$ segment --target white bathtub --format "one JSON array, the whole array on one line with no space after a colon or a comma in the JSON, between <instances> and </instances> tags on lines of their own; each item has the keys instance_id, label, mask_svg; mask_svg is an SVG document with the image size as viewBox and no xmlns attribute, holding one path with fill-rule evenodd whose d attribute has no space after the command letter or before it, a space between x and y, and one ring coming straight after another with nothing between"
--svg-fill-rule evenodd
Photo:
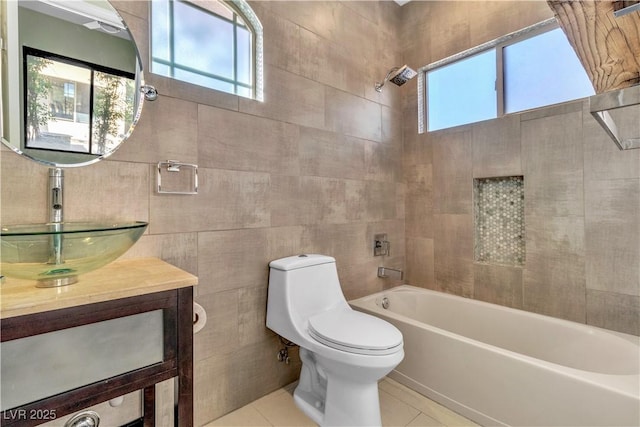
<instances>
[{"instance_id":1,"label":"white bathtub","mask_svg":"<svg viewBox=\"0 0 640 427\"><path fill-rule=\"evenodd\" d=\"M483 425L542 426L640 426L640 338L568 321L410 286L401 286L349 302L355 309L381 317L399 328L404 336L405 359L389 376L394 379L461 414ZM389 301L388 310L382 307L383 297Z\"/></svg>"}]
</instances>

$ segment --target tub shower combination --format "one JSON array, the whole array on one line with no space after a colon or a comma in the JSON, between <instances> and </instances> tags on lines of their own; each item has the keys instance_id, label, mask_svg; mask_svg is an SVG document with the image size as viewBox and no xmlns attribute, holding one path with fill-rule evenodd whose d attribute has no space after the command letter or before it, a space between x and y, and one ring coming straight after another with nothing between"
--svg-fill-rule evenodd
<instances>
[{"instance_id":1,"label":"tub shower combination","mask_svg":"<svg viewBox=\"0 0 640 427\"><path fill-rule=\"evenodd\" d=\"M568 321L415 287L405 285L349 302L355 309L381 317L396 326L404 335L405 359L389 376L426 396L483 425L542 426L640 426L640 338Z\"/></svg>"}]
</instances>

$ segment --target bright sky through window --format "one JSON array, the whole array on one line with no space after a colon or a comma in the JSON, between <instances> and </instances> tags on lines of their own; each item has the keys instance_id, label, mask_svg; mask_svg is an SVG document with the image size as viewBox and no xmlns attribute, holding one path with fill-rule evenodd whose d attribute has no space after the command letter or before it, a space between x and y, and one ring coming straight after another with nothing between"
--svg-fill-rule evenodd
<instances>
[{"instance_id":1,"label":"bright sky through window","mask_svg":"<svg viewBox=\"0 0 640 427\"><path fill-rule=\"evenodd\" d=\"M240 15L220 2L214 1L208 3L206 9L196 4L185 1L161 0L152 0L152 72L198 85L247 97L252 97L254 89L254 35Z\"/></svg>"},{"instance_id":2,"label":"bright sky through window","mask_svg":"<svg viewBox=\"0 0 640 427\"><path fill-rule=\"evenodd\" d=\"M507 46L503 49L504 75L505 113L522 111L546 105L550 105L595 94L593 87L577 56L568 42L562 30L559 28Z\"/></svg>"},{"instance_id":3,"label":"bright sky through window","mask_svg":"<svg viewBox=\"0 0 640 427\"><path fill-rule=\"evenodd\" d=\"M491 50L434 70L427 75L428 107L429 114L428 123L428 130L431 131L484 120L497 117L497 101L495 89L496 71L496 59L495 50Z\"/></svg>"},{"instance_id":4,"label":"bright sky through window","mask_svg":"<svg viewBox=\"0 0 640 427\"><path fill-rule=\"evenodd\" d=\"M562 30L556 28L531 36L521 37L505 42L493 42L484 51L449 62L426 71L426 101L427 131L433 131L494 118L508 114L591 96L595 93L592 84Z\"/></svg>"}]
</instances>

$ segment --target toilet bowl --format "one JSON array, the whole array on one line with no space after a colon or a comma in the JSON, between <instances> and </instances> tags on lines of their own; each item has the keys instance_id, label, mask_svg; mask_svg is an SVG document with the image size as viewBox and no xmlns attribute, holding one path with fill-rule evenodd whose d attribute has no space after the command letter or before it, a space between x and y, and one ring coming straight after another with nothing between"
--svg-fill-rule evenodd
<instances>
[{"instance_id":1,"label":"toilet bowl","mask_svg":"<svg viewBox=\"0 0 640 427\"><path fill-rule=\"evenodd\" d=\"M334 258L322 255L306 254L271 261L270 268L267 313L267 327L286 339L299 345L302 364L299 383L294 392L294 400L297 406L315 422L322 426L381 426L378 390L378 381L398 365L404 357L402 333L391 324L383 320L351 309L343 295L338 277Z\"/></svg>"}]
</instances>

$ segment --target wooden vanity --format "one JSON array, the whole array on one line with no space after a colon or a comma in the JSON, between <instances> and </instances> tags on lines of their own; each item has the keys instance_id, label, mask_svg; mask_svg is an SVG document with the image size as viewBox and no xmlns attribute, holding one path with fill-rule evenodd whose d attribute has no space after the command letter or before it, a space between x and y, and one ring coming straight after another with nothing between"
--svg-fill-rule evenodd
<instances>
[{"instance_id":1,"label":"wooden vanity","mask_svg":"<svg viewBox=\"0 0 640 427\"><path fill-rule=\"evenodd\" d=\"M143 390L143 426L155 426L155 384L174 377L178 378L178 401L176 425L189 427L193 425L193 287L198 283L198 278L154 257L114 262L96 271L80 276L78 283L58 288L35 288L35 282L8 278L0 286L0 342L8 347L27 337L43 337L47 334L78 328L96 327L122 319L136 319L140 316L153 316L158 319L159 359L119 373L119 367L111 367L111 361L118 365L118 357L126 359L144 346L133 345L126 348L113 348L105 358L106 372L115 369L116 374L41 397L3 410L1 414L0 426L32 426L47 422L137 390ZM60 367L59 362L47 369L53 371L67 369L78 371L74 366ZM70 353L69 364L83 355ZM22 387L20 380L12 382L11 387ZM49 363L44 350L43 366ZM3 396L11 392L4 387ZM119 333L126 338L128 331ZM90 372L85 375L101 375Z\"/></svg>"}]
</instances>

